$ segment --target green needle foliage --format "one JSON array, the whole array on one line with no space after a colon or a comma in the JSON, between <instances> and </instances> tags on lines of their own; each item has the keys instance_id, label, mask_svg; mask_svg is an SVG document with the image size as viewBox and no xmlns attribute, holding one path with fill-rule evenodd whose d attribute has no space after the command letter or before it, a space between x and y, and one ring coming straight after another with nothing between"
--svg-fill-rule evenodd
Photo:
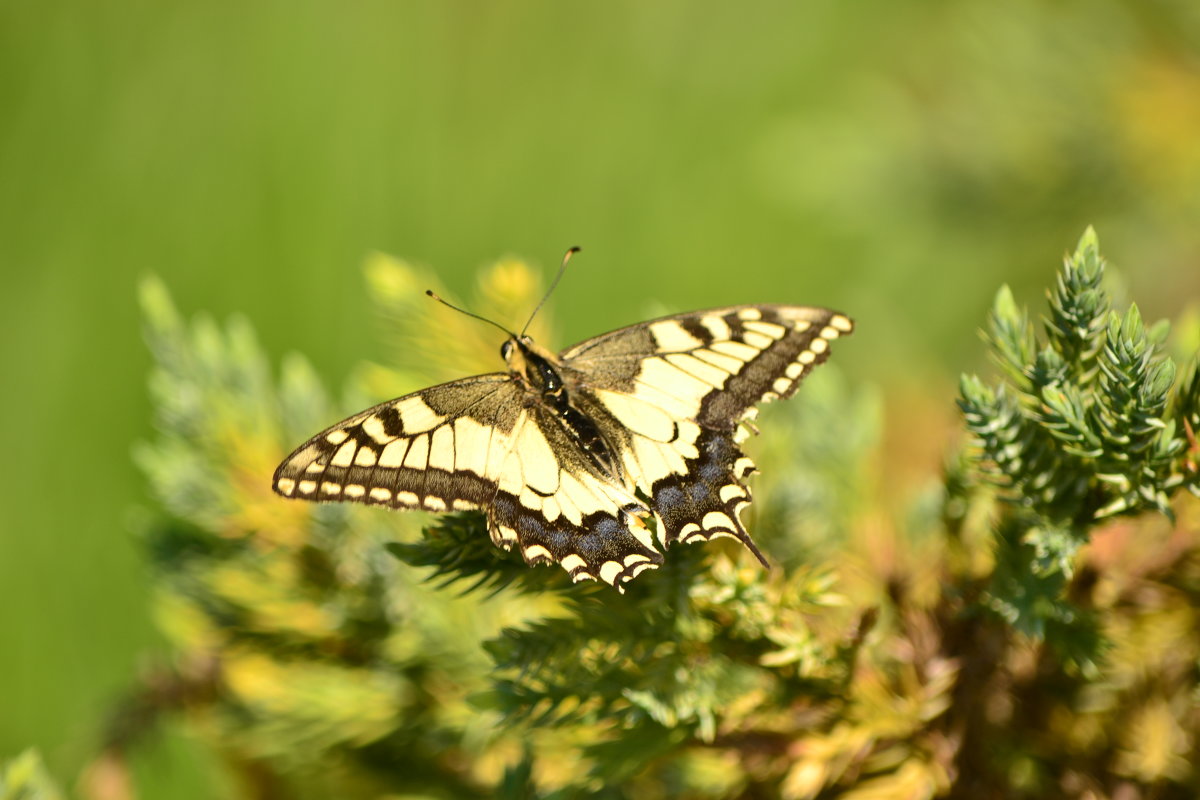
<instances>
[{"instance_id":1,"label":"green needle foliage","mask_svg":"<svg viewBox=\"0 0 1200 800\"><path fill-rule=\"evenodd\" d=\"M1171 404L1177 367L1162 351L1169 325L1164 322L1147 329L1135 304L1122 314L1113 309L1102 284L1104 267L1094 231L1088 230L1058 276L1040 338L1025 311L1019 310L1007 286L998 292L986 336L1006 381L990 387L974 376L962 377L959 404L977 449L970 456L979 475L994 484L1009 507L998 527L998 568L990 595L992 605L1023 630L1043 636L1047 625L1079 621L1078 612L1060 602L1064 582L1072 576L1077 551L1102 519L1153 510L1171 516L1170 496L1183 485L1200 495L1193 439L1197 375L1194 361Z\"/></svg>"},{"instance_id":2,"label":"green needle foliage","mask_svg":"<svg viewBox=\"0 0 1200 800\"><path fill-rule=\"evenodd\" d=\"M181 720L228 763L230 798L299 798L888 798L1200 797L1200 505L1179 490L1198 492L1200 381L1194 360L1177 384L1162 325L1146 329L1136 308L1112 310L1094 234L1089 231L1056 280L1040 334L1006 288L998 294L987 332L1004 379L993 385L965 376L959 399L969 437L909 508L880 508L882 398L873 388L854 387L830 364L812 377L793 401L767 408L761 425L772 434L747 444L762 469L748 523L777 566L764 571L733 543L675 547L663 568L632 583L624 596L598 584L571 585L562 569L532 569L490 545L480 514L433 516L285 501L270 493L270 475L288 449L344 412L496 361L488 329L418 297L432 277L380 255L367 268L393 364L365 368L342 402L332 402L302 358L288 358L277 382L246 322L184 321L158 282L146 282L142 300L156 365L151 383L159 434L136 452L157 501L141 530L159 585L155 608L174 655L146 676L115 715L98 762L110 769L163 717ZM533 271L511 260L483 271L474 303L516 324L541 292Z\"/></svg>"}]
</instances>

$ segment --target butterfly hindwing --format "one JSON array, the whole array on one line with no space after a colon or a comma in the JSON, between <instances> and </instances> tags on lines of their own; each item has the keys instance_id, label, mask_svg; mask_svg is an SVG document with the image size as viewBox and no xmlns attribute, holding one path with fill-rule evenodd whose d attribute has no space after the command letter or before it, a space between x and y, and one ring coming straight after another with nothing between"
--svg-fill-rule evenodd
<instances>
[{"instance_id":1,"label":"butterfly hindwing","mask_svg":"<svg viewBox=\"0 0 1200 800\"><path fill-rule=\"evenodd\" d=\"M530 452L515 452L514 459L526 459L529 468L544 473L535 480L519 477L528 467L509 470L489 509L489 530L495 543L503 547L517 545L528 564L558 562L575 580L598 579L619 587L645 569L658 567L664 558L655 548L645 521L652 513L631 491L602 473L584 456L552 413L535 405L526 410L521 438ZM550 475L540 465L549 465L551 457L558 474Z\"/></svg>"}]
</instances>

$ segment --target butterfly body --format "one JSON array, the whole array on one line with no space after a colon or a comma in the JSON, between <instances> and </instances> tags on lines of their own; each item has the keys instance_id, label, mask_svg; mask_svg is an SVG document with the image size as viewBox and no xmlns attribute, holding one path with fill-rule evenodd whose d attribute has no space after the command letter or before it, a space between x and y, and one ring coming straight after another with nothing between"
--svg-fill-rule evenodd
<instances>
[{"instance_id":1,"label":"butterfly body","mask_svg":"<svg viewBox=\"0 0 1200 800\"><path fill-rule=\"evenodd\" d=\"M517 547L529 564L558 562L575 580L600 579L616 587L661 563L669 545L730 535L767 563L738 518L751 499L743 480L755 469L738 445L758 403L790 395L807 372L827 358L830 341L854 329L848 317L820 307L741 306L682 314L630 326L585 341L556 355L524 336L511 336L500 349L509 371L449 382L369 408L314 436L280 464L272 485L281 496L315 500L343 500L436 511L480 509L486 512L492 542L506 549Z\"/></svg>"},{"instance_id":2,"label":"butterfly body","mask_svg":"<svg viewBox=\"0 0 1200 800\"><path fill-rule=\"evenodd\" d=\"M570 378L564 378L562 366L552 354L525 336L513 336L501 347L501 353L514 377L528 387L531 396L526 399L526 406L539 402L545 405L557 418L576 445L589 457L593 464L612 477L617 477L617 466L610 446L594 421L572 404L572 392L579 383L579 377L566 373Z\"/></svg>"}]
</instances>

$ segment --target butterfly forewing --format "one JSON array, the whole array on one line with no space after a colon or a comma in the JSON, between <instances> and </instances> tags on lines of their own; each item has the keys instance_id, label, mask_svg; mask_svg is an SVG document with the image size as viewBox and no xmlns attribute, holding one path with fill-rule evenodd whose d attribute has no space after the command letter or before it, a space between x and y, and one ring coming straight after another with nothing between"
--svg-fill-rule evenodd
<instances>
[{"instance_id":1,"label":"butterfly forewing","mask_svg":"<svg viewBox=\"0 0 1200 800\"><path fill-rule=\"evenodd\" d=\"M370 408L313 437L284 461L275 474L274 489L283 496L314 500L343 500L436 511L482 509L487 513L490 537L501 548L517 547L529 564L557 562L577 580L598 579L616 586L663 562L660 547L728 535L741 541L766 564L738 517L751 500L743 479L755 468L738 446L743 430L739 425L753 415L757 403L791 395L804 375L827 358L830 342L854 328L849 318L823 308L764 305L730 307L666 317L620 329L577 344L544 364L562 379L562 392L532 389L527 377L512 373L480 376L440 385Z\"/></svg>"},{"instance_id":2,"label":"butterfly forewing","mask_svg":"<svg viewBox=\"0 0 1200 800\"><path fill-rule=\"evenodd\" d=\"M491 501L497 489L497 478L513 447L512 437L519 411L519 392L510 375L494 374L447 383L375 406L337 424L310 439L281 464L274 477L274 489L284 496L318 500L348 500L394 507L438 511L481 508Z\"/></svg>"}]
</instances>

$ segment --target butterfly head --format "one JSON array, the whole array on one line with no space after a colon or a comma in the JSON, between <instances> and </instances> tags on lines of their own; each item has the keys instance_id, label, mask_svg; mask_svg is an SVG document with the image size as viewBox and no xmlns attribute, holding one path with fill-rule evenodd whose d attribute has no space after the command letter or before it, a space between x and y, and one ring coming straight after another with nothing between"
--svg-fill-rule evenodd
<instances>
[{"instance_id":1,"label":"butterfly head","mask_svg":"<svg viewBox=\"0 0 1200 800\"><path fill-rule=\"evenodd\" d=\"M551 352L537 344L527 335L510 336L502 345L500 351L510 371L522 377L525 382L540 392L556 392L561 385L561 379L555 367L555 357Z\"/></svg>"}]
</instances>

